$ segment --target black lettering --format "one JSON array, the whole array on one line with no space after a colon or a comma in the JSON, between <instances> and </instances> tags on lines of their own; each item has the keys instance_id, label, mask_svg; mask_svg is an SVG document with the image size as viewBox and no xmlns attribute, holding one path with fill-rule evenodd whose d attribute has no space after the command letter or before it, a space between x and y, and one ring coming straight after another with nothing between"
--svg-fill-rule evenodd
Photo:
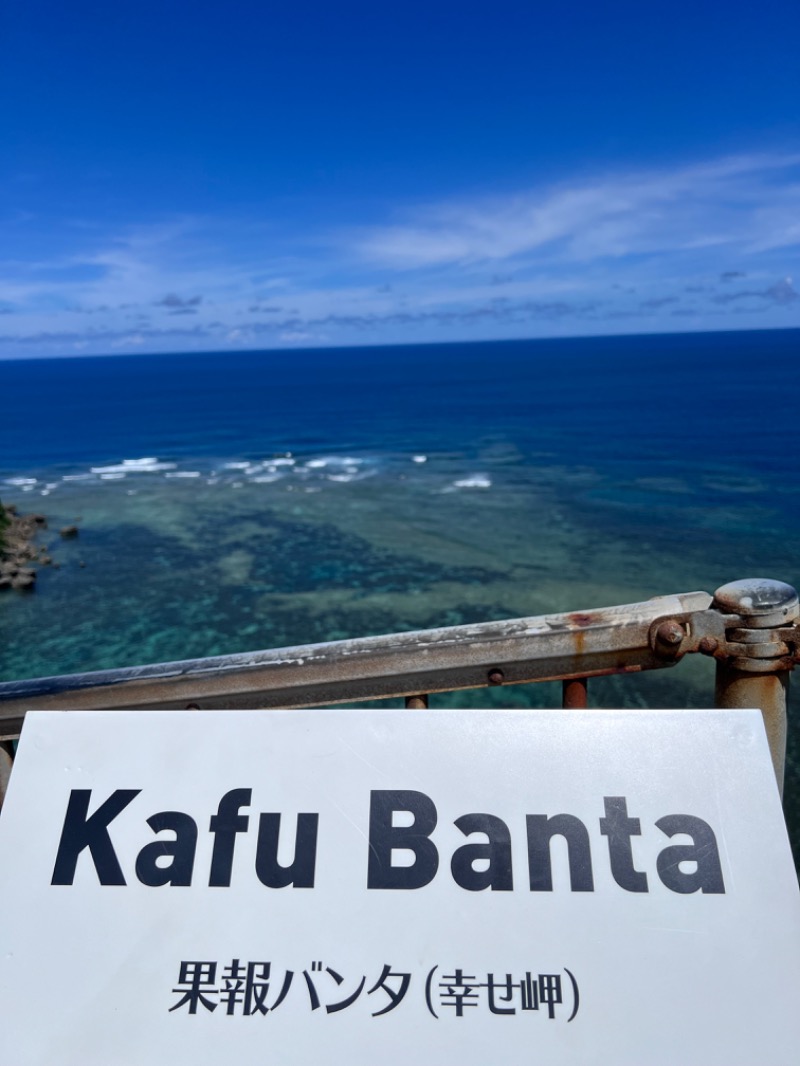
<instances>
[{"instance_id":1,"label":"black lettering","mask_svg":"<svg viewBox=\"0 0 800 1066\"><path fill-rule=\"evenodd\" d=\"M373 790L371 794L369 836L368 878L367 887L371 889L417 889L429 884L437 872L439 859L436 847L429 838L437 823L437 811L431 799L423 793L410 790ZM414 863L410 866L392 866L392 852L395 848L413 851ZM396 827L391 824L394 811L410 812L414 819L412 825L405 827Z\"/></svg>"},{"instance_id":2,"label":"black lettering","mask_svg":"<svg viewBox=\"0 0 800 1066\"><path fill-rule=\"evenodd\" d=\"M633 861L631 837L641 835L640 819L628 817L626 797L604 797L605 817L599 820L601 834L608 837L608 841L611 871L616 882L624 889L631 892L648 892L647 874L635 870Z\"/></svg>"},{"instance_id":3,"label":"black lettering","mask_svg":"<svg viewBox=\"0 0 800 1066\"><path fill-rule=\"evenodd\" d=\"M575 892L590 892L594 890L590 842L588 831L581 820L571 814L559 814L552 817L544 815L528 815L526 819L530 891L553 891L550 843L553 836L562 836L567 843L571 890Z\"/></svg>"},{"instance_id":4,"label":"black lettering","mask_svg":"<svg viewBox=\"0 0 800 1066\"><path fill-rule=\"evenodd\" d=\"M488 842L463 845L454 852L451 862L452 877L459 886L469 891L481 891L487 889L510 892L513 888L513 879L511 855L511 837L506 823L496 816L482 813L474 813L459 817L454 824L465 835L481 832L488 837ZM479 860L489 860L486 870L475 870L473 863Z\"/></svg>"},{"instance_id":5,"label":"black lettering","mask_svg":"<svg viewBox=\"0 0 800 1066\"><path fill-rule=\"evenodd\" d=\"M91 816L87 817L92 790L72 789L68 804L51 881L51 885L73 885L78 856L85 848L89 849L101 885L125 885L126 883L107 829L110 823L128 806L141 790L116 790Z\"/></svg>"},{"instance_id":6,"label":"black lettering","mask_svg":"<svg viewBox=\"0 0 800 1066\"><path fill-rule=\"evenodd\" d=\"M215 834L209 880L209 887L229 887L232 873L232 866L236 835L248 831L249 818L239 813L241 808L250 804L252 789L236 789L228 792L220 800L217 814L210 818L210 831Z\"/></svg>"},{"instance_id":7,"label":"black lettering","mask_svg":"<svg viewBox=\"0 0 800 1066\"><path fill-rule=\"evenodd\" d=\"M694 843L690 845L673 845L662 850L657 859L657 870L662 883L675 893L688 894L699 890L703 893L724 894L725 890L715 835L711 827L703 820L694 816L684 814L661 817L655 824L666 835L670 837L680 834L687 834L693 838ZM689 861L696 863L696 869L688 874L681 871L678 864Z\"/></svg>"},{"instance_id":8,"label":"black lettering","mask_svg":"<svg viewBox=\"0 0 800 1066\"><path fill-rule=\"evenodd\" d=\"M291 885L297 888L314 888L317 839L319 815L315 813L300 813L297 817L294 858L290 866L281 866L278 861L278 849L281 817L280 813L262 813L260 817L255 864L257 876L264 885L271 888L281 888Z\"/></svg>"},{"instance_id":9,"label":"black lettering","mask_svg":"<svg viewBox=\"0 0 800 1066\"><path fill-rule=\"evenodd\" d=\"M147 819L148 826L155 832L170 831L175 833L175 840L160 840L149 844L142 848L136 860L136 874L141 883L151 887L167 885L185 887L191 885L198 833L196 822L187 814L176 811L158 812ZM168 865L160 865L158 860L170 856L172 860Z\"/></svg>"}]
</instances>

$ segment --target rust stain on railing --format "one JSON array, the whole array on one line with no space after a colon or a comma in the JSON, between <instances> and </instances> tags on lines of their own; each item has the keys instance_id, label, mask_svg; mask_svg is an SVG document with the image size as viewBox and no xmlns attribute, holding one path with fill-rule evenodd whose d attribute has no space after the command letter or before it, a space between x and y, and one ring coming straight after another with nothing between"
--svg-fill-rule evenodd
<instances>
[{"instance_id":1,"label":"rust stain on railing","mask_svg":"<svg viewBox=\"0 0 800 1066\"><path fill-rule=\"evenodd\" d=\"M767 714L785 715L785 676L779 687L784 693L782 708L769 679L788 672L800 659L799 597L791 586L764 578L724 585L713 597L703 591L663 596L633 604L253 652L22 681L0 683L0 742L19 736L27 710L249 709L306 707L403 696L409 707L425 708L429 693L562 679L564 707L586 707L586 678L672 667L687 654L699 652L716 658L718 706L745 693ZM785 744L785 726L768 726L777 773L780 743ZM749 677L751 684L730 681L734 674Z\"/></svg>"},{"instance_id":2,"label":"rust stain on railing","mask_svg":"<svg viewBox=\"0 0 800 1066\"><path fill-rule=\"evenodd\" d=\"M650 640L652 625L665 618L706 610L712 601L708 593L698 592L584 612L550 615L310 645L0 684L0 737L17 735L27 709L105 709L184 708L192 702L204 709L298 707L473 688L491 684L514 684L576 676L583 677L659 668L669 664Z\"/></svg>"}]
</instances>

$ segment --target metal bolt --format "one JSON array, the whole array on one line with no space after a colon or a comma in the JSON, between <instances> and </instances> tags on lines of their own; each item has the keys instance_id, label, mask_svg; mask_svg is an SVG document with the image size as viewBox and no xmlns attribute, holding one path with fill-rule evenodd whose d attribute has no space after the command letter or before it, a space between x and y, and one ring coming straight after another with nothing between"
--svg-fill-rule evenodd
<instances>
[{"instance_id":1,"label":"metal bolt","mask_svg":"<svg viewBox=\"0 0 800 1066\"><path fill-rule=\"evenodd\" d=\"M685 635L685 631L681 625L674 621L667 621L660 624L655 632L657 642L671 648L676 648L683 640Z\"/></svg>"},{"instance_id":2,"label":"metal bolt","mask_svg":"<svg viewBox=\"0 0 800 1066\"><path fill-rule=\"evenodd\" d=\"M488 676L488 683L491 685L502 685L504 681L504 674L502 670L496 668L489 671Z\"/></svg>"},{"instance_id":3,"label":"metal bolt","mask_svg":"<svg viewBox=\"0 0 800 1066\"><path fill-rule=\"evenodd\" d=\"M708 636L701 639L698 646L698 650L703 654L711 656L718 650L719 644L718 640Z\"/></svg>"}]
</instances>

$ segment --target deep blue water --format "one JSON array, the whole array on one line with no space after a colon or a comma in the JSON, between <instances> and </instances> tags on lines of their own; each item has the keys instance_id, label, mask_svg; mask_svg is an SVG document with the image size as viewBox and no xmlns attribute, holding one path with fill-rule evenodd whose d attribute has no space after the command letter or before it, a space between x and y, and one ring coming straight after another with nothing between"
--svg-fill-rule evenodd
<instances>
[{"instance_id":1,"label":"deep blue water","mask_svg":"<svg viewBox=\"0 0 800 1066\"><path fill-rule=\"evenodd\" d=\"M800 330L372 348L0 361L0 499L46 514L51 528L42 536L56 565L40 569L35 594L0 594L0 678L14 679L629 602L659 594L713 589L732 579L767 575L800 587L800 481L797 476ZM592 682L592 702L608 706L708 706L713 700L713 664L695 656L673 670ZM453 695L455 704L541 705L559 698L548 686L522 686ZM800 714L795 711L786 802L795 839L800 844ZM79 539L62 541L54 530L76 521Z\"/></svg>"},{"instance_id":2,"label":"deep blue water","mask_svg":"<svg viewBox=\"0 0 800 1066\"><path fill-rule=\"evenodd\" d=\"M0 471L15 473L40 466L100 463L137 455L169 457L254 457L282 449L299 452L452 448L470 451L482 439L496 434L553 453L571 465L591 460L677 465L719 461L771 472L795 468L794 406L800 394L800 330L318 350L60 359L0 362L3 415L0 427Z\"/></svg>"}]
</instances>

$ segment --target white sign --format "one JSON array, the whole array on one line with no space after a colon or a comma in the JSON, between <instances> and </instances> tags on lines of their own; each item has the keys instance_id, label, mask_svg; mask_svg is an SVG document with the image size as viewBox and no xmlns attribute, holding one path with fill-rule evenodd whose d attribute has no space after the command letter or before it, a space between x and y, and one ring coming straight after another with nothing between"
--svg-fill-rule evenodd
<instances>
[{"instance_id":1,"label":"white sign","mask_svg":"<svg viewBox=\"0 0 800 1066\"><path fill-rule=\"evenodd\" d=\"M800 900L760 715L753 711L344 711L39 713L28 715L0 827L0 1058L10 1066L195 1066L333 1063L342 1066L524 1062L650 1066L701 1063L795 1065L800 1054Z\"/></svg>"}]
</instances>

